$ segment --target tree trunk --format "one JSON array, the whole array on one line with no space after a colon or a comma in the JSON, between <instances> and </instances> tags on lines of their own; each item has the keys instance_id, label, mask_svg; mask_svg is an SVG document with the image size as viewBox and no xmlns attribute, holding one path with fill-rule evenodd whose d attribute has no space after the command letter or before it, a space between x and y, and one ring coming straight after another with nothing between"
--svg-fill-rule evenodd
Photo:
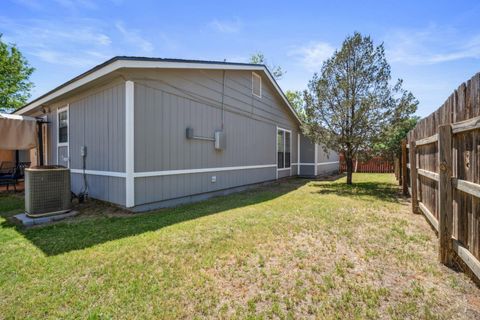
<instances>
[{"instance_id":1,"label":"tree trunk","mask_svg":"<svg viewBox=\"0 0 480 320\"><path fill-rule=\"evenodd\" d=\"M352 180L353 166L353 159L351 157L347 157L345 158L347 170L347 184L352 184Z\"/></svg>"}]
</instances>

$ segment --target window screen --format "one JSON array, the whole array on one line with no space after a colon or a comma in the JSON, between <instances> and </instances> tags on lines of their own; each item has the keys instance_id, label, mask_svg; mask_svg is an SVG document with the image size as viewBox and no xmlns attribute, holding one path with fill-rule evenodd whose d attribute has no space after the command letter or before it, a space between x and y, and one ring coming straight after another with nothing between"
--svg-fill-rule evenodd
<instances>
[{"instance_id":1,"label":"window screen","mask_svg":"<svg viewBox=\"0 0 480 320\"><path fill-rule=\"evenodd\" d=\"M256 96L261 98L262 90L262 81L261 77L257 74L256 73L252 73L252 93Z\"/></svg>"},{"instance_id":2,"label":"window screen","mask_svg":"<svg viewBox=\"0 0 480 320\"><path fill-rule=\"evenodd\" d=\"M280 129L277 133L277 157L278 159L277 164L278 168L284 168L284 131L280 131Z\"/></svg>"},{"instance_id":3,"label":"window screen","mask_svg":"<svg viewBox=\"0 0 480 320\"><path fill-rule=\"evenodd\" d=\"M286 132L285 130L285 148L284 146L285 154L285 167L288 168L290 167L290 132Z\"/></svg>"},{"instance_id":4,"label":"window screen","mask_svg":"<svg viewBox=\"0 0 480 320\"><path fill-rule=\"evenodd\" d=\"M59 143L67 143L68 141L68 114L67 110L63 111L58 114L58 122L59 120L58 129Z\"/></svg>"}]
</instances>

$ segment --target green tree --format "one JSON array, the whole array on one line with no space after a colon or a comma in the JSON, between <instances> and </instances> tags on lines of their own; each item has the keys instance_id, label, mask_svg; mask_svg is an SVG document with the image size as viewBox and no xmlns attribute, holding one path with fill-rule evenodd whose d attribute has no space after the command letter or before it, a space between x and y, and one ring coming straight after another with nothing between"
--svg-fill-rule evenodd
<instances>
[{"instance_id":1,"label":"green tree","mask_svg":"<svg viewBox=\"0 0 480 320\"><path fill-rule=\"evenodd\" d=\"M7 111L17 109L26 103L30 96L30 91L34 84L28 79L34 70L14 44L8 44L2 41L2 34L0 34L0 111Z\"/></svg>"},{"instance_id":2,"label":"green tree","mask_svg":"<svg viewBox=\"0 0 480 320\"><path fill-rule=\"evenodd\" d=\"M265 65L275 79L275 80L279 80L285 75L286 71L283 70L280 66L274 65L269 64L263 53L259 52L256 52L250 56L249 63L256 64L261 64Z\"/></svg>"},{"instance_id":3,"label":"green tree","mask_svg":"<svg viewBox=\"0 0 480 320\"><path fill-rule=\"evenodd\" d=\"M294 109L301 120L305 117L305 113L304 104L303 94L301 91L287 90L285 93L286 96L291 105Z\"/></svg>"},{"instance_id":4,"label":"green tree","mask_svg":"<svg viewBox=\"0 0 480 320\"><path fill-rule=\"evenodd\" d=\"M403 120L398 122L394 125L390 126L387 126L381 134L381 140L376 143L373 148L374 154L379 155L391 161L395 159L401 157L401 143L407 136L408 132L414 128L419 120L419 116L415 116Z\"/></svg>"},{"instance_id":5,"label":"green tree","mask_svg":"<svg viewBox=\"0 0 480 320\"><path fill-rule=\"evenodd\" d=\"M381 134L389 126L393 126L403 121L416 111L418 102L412 94L402 88L402 81L398 80L394 86L390 85L391 77L390 67L386 59L383 44L375 46L371 38L357 32L345 39L340 49L334 52L333 56L323 63L320 74L315 74L309 83L308 88L304 93L306 116L303 127L303 132L317 142L321 143L324 147L344 154L347 167L347 183L352 184L353 161L355 157L370 153L373 148L381 138Z\"/></svg>"}]
</instances>

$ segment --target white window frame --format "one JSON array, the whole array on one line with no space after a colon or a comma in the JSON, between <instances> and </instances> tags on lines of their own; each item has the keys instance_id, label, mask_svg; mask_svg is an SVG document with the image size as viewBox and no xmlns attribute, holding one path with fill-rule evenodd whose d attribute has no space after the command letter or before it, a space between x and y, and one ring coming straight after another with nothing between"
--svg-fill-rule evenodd
<instances>
[{"instance_id":1,"label":"white window frame","mask_svg":"<svg viewBox=\"0 0 480 320\"><path fill-rule=\"evenodd\" d=\"M262 98L262 79L260 75L255 72L252 72L252 94L257 97L260 98ZM259 79L260 87L260 91L259 89L260 94L259 95L255 94L254 89L254 77L256 77Z\"/></svg>"},{"instance_id":2,"label":"white window frame","mask_svg":"<svg viewBox=\"0 0 480 320\"><path fill-rule=\"evenodd\" d=\"M65 106L57 109L57 125L56 129L57 141L57 164L59 164L59 148L63 147L67 147L67 156L68 160L66 161L67 163L67 167L70 167L70 152L69 148L70 134L70 124L69 107L69 103ZM59 126L60 122L59 117L60 113L64 112L65 110L67 113L67 142L60 142Z\"/></svg>"},{"instance_id":3,"label":"white window frame","mask_svg":"<svg viewBox=\"0 0 480 320\"><path fill-rule=\"evenodd\" d=\"M287 129L283 128L277 126L276 129L275 139L276 149L276 153L277 173L277 180L278 178L278 171L289 170L291 171L292 161L292 151L291 153L292 147L292 131ZM290 163L288 167L280 168L278 168L278 135L279 131L280 131L284 132L283 136L284 156L284 166L286 162L285 160L286 158L286 150L285 146L286 142L286 137L285 132L288 132L290 135L290 143L289 147L290 159Z\"/></svg>"}]
</instances>

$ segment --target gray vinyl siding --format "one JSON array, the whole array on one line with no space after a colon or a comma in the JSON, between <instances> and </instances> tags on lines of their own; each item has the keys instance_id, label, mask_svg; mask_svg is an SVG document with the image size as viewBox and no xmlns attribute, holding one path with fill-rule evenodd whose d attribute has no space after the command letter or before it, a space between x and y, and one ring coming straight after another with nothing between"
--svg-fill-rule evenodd
<instances>
[{"instance_id":1,"label":"gray vinyl siding","mask_svg":"<svg viewBox=\"0 0 480 320\"><path fill-rule=\"evenodd\" d=\"M279 179L284 178L291 176L290 170L279 170L278 173L278 177Z\"/></svg>"},{"instance_id":2,"label":"gray vinyl siding","mask_svg":"<svg viewBox=\"0 0 480 320\"><path fill-rule=\"evenodd\" d=\"M300 163L307 164L311 164L313 165L300 165L300 176L310 177L315 175L315 168L313 164L315 159L315 145L308 138L301 134L300 143Z\"/></svg>"},{"instance_id":3,"label":"gray vinyl siding","mask_svg":"<svg viewBox=\"0 0 480 320\"><path fill-rule=\"evenodd\" d=\"M324 175L328 174L337 173L339 170L339 165L337 162L336 164L332 164L318 165L317 168L317 175Z\"/></svg>"},{"instance_id":4,"label":"gray vinyl siding","mask_svg":"<svg viewBox=\"0 0 480 320\"><path fill-rule=\"evenodd\" d=\"M93 198L124 206L125 206L125 190L126 192L125 183L125 179L121 177L115 177L91 175L87 175L87 181L89 196ZM82 191L84 186L83 175L76 173L71 173L71 184L72 192L77 194Z\"/></svg>"},{"instance_id":5,"label":"gray vinyl siding","mask_svg":"<svg viewBox=\"0 0 480 320\"><path fill-rule=\"evenodd\" d=\"M314 143L310 141L310 139L302 135L300 141L301 146L300 147L300 153L301 163L314 163L315 159L315 147Z\"/></svg>"},{"instance_id":6,"label":"gray vinyl siding","mask_svg":"<svg viewBox=\"0 0 480 320\"><path fill-rule=\"evenodd\" d=\"M338 154L330 150L326 151L320 146L319 146L317 151L318 153L317 159L318 163L328 162L332 162L340 160L339 159Z\"/></svg>"},{"instance_id":7,"label":"gray vinyl siding","mask_svg":"<svg viewBox=\"0 0 480 320\"><path fill-rule=\"evenodd\" d=\"M135 178L135 201L137 205L190 196L191 195L201 194L240 186L274 180L276 168L260 168L258 169L240 170L190 174L140 178ZM211 182L212 176L216 176L216 183Z\"/></svg>"},{"instance_id":8,"label":"gray vinyl siding","mask_svg":"<svg viewBox=\"0 0 480 320\"><path fill-rule=\"evenodd\" d=\"M228 167L237 166L276 165L276 134L277 126L292 131L291 140L291 163L297 163L297 142L298 126L294 119L266 79L262 80L262 98L254 97L251 92L251 72L235 71L227 71L225 79L224 116L225 121L226 147L224 151L216 151L212 141L186 140L185 131L187 127L193 127L195 136L213 137L214 131L222 129L222 71L188 70L162 70L155 72L133 72L129 75L135 83L135 172L148 172L172 170ZM138 205L267 181L276 180L276 167L264 168L139 178L135 178L135 204ZM296 166L291 165L293 170L279 171L279 177L296 175ZM212 176L216 176L217 182L211 183Z\"/></svg>"},{"instance_id":9,"label":"gray vinyl siding","mask_svg":"<svg viewBox=\"0 0 480 320\"><path fill-rule=\"evenodd\" d=\"M81 145L87 147L86 170L125 172L125 84L120 84L110 88L106 89L76 101L70 103L69 112L69 126L70 167L73 169L82 169L82 158L80 154Z\"/></svg>"},{"instance_id":10,"label":"gray vinyl siding","mask_svg":"<svg viewBox=\"0 0 480 320\"><path fill-rule=\"evenodd\" d=\"M324 175L338 172L339 168L339 164L337 163L330 163L331 162L335 162L339 160L338 154L332 151L327 151L327 152L320 146L319 145L317 152L318 152L318 156L317 160L319 165L317 167L317 174L320 175ZM328 163L328 164L321 165L323 164L321 163Z\"/></svg>"},{"instance_id":11,"label":"gray vinyl siding","mask_svg":"<svg viewBox=\"0 0 480 320\"><path fill-rule=\"evenodd\" d=\"M302 135L301 138L301 153L300 157L301 159L301 163L308 164L310 165L302 165L300 169L300 175L308 177L315 175L315 144L306 137ZM322 145L318 145L317 150L317 175L319 176L334 173L338 171L338 164L332 163L328 162L333 162L338 161L338 155L333 151L325 152ZM330 164L321 164L323 163L328 163Z\"/></svg>"},{"instance_id":12,"label":"gray vinyl siding","mask_svg":"<svg viewBox=\"0 0 480 320\"><path fill-rule=\"evenodd\" d=\"M223 85L223 70L128 69L121 71L122 80L117 79L101 87L95 86L48 106L49 163L57 163L57 151L61 151L60 158L67 155L66 148L57 149L57 109L69 104L69 151L70 169L82 169L81 146L87 146L86 170L125 173L125 79L134 81L134 172L138 173L180 170L270 165L270 167L249 169L143 177L135 177L134 182L135 206L153 208L153 204L165 201L179 202L196 195L205 195L295 175L314 176L314 166L301 166L299 173L296 163L311 163L315 161L314 144L301 135L301 154L298 158L298 123L272 84L262 73L262 97L258 98L251 93L251 71L225 71L225 85ZM122 205L126 203L125 178L86 174L90 197ZM291 170L277 170L277 158L276 149L277 127L291 131ZM187 140L185 134L186 127L192 127L196 136L213 137L215 131L222 129L222 117L226 138L226 148L221 151L215 150L213 141ZM78 173L72 173L72 191L77 193L83 189L83 176ZM224 112L222 116L222 91ZM211 182L214 175L217 182Z\"/></svg>"},{"instance_id":13,"label":"gray vinyl siding","mask_svg":"<svg viewBox=\"0 0 480 320\"><path fill-rule=\"evenodd\" d=\"M80 154L81 145L87 147L86 170L117 172L125 172L125 82L117 82L102 87L98 87L61 101L49 106L50 111L47 115L48 125L48 164L69 165L62 159L69 155L70 169L82 169L82 158ZM87 180L89 188L89 195L94 198L125 206L125 179L120 177L112 177L87 174ZM58 135L57 110L69 104L69 142L68 151L66 146L57 148ZM83 179L81 174L72 173L71 183L72 191L78 193L83 187Z\"/></svg>"}]
</instances>

